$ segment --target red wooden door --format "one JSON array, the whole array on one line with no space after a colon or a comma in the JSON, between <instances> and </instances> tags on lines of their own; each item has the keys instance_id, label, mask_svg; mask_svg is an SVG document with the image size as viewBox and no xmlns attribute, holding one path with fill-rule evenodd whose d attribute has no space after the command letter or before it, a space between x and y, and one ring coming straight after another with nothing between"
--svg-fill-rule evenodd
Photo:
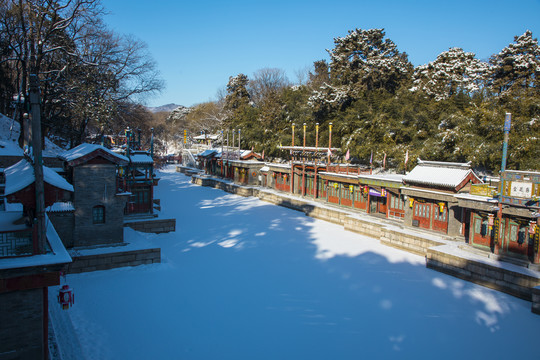
<instances>
[{"instance_id":1,"label":"red wooden door","mask_svg":"<svg viewBox=\"0 0 540 360\"><path fill-rule=\"evenodd\" d=\"M429 203L425 203L415 202L413 208L414 208L413 215L413 226L415 221L417 222L417 226L423 228L430 229L430 222L431 206Z\"/></svg>"},{"instance_id":2,"label":"red wooden door","mask_svg":"<svg viewBox=\"0 0 540 360\"><path fill-rule=\"evenodd\" d=\"M437 204L432 204L433 213L433 230L440 231L446 233L447 233L448 225L448 209L446 205L441 213L440 208Z\"/></svg>"}]
</instances>

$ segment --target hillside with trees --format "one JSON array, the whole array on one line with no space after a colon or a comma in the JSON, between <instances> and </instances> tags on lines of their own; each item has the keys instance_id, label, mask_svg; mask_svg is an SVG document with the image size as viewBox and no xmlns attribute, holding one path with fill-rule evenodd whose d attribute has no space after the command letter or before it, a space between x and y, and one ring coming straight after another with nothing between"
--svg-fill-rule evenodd
<instances>
[{"instance_id":1,"label":"hillside with trees","mask_svg":"<svg viewBox=\"0 0 540 360\"><path fill-rule=\"evenodd\" d=\"M361 163L369 163L372 152L374 164L380 165L386 155L387 166L402 170L406 152L411 160L417 159L463 162L472 161L474 167L493 172L499 171L502 154L503 126L506 111L512 113L512 129L510 135L508 158L508 168L524 170L540 170L540 91L539 87L540 65L540 47L530 31L515 37L513 42L486 61L478 60L474 54L459 48L452 48L442 53L431 63L414 68L408 60L407 54L399 50L394 42L385 37L384 29L354 29L345 36L334 39L334 49L328 50L329 61L316 61L306 83L291 86L285 77L274 83L271 91L260 92L261 73L281 74L279 69L265 69L254 74L252 80L243 74L231 77L228 83L224 109L226 117L223 126L227 128L241 128L246 149L252 147L271 156L284 156L277 147L280 143L291 144L291 124L299 126L306 122L308 129L307 143L315 145L315 124L320 123L320 145L327 146L329 123L333 123L332 146L338 146ZM301 141L297 132L297 145Z\"/></svg>"}]
</instances>

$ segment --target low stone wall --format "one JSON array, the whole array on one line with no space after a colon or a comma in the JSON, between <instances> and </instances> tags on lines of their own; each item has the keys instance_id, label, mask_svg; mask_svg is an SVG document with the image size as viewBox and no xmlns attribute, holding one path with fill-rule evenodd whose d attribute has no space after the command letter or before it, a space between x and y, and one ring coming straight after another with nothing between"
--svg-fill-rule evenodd
<instances>
[{"instance_id":1,"label":"low stone wall","mask_svg":"<svg viewBox=\"0 0 540 360\"><path fill-rule=\"evenodd\" d=\"M192 176L192 183L206 187L210 187L222 190L231 193L242 196L247 197L253 196L254 192L254 188L239 185L232 183L220 181L216 179L208 177Z\"/></svg>"},{"instance_id":2,"label":"low stone wall","mask_svg":"<svg viewBox=\"0 0 540 360\"><path fill-rule=\"evenodd\" d=\"M132 221L124 223L124 227L129 227L137 231L148 233L164 233L168 232L175 231L176 223L176 219L155 219L151 220Z\"/></svg>"},{"instance_id":3,"label":"low stone wall","mask_svg":"<svg viewBox=\"0 0 540 360\"><path fill-rule=\"evenodd\" d=\"M445 251L445 245L428 249L426 260L426 266L430 268L459 278L501 291L526 300L532 301L533 288L540 285L540 278L524 273L526 269L522 272L514 271L507 268L501 267L455 255Z\"/></svg>"},{"instance_id":4,"label":"low stone wall","mask_svg":"<svg viewBox=\"0 0 540 360\"><path fill-rule=\"evenodd\" d=\"M398 230L386 229L382 229L380 239L381 244L382 244L396 248L422 256L426 256L430 247L437 246L444 244L442 242L416 235L405 233Z\"/></svg>"},{"instance_id":5,"label":"low stone wall","mask_svg":"<svg viewBox=\"0 0 540 360\"><path fill-rule=\"evenodd\" d=\"M336 209L325 207L316 206L308 212L306 210L306 215L322 220L334 223L340 225L345 225L346 221L350 215L350 213Z\"/></svg>"},{"instance_id":6,"label":"low stone wall","mask_svg":"<svg viewBox=\"0 0 540 360\"><path fill-rule=\"evenodd\" d=\"M537 286L532 289L532 312L536 314L540 314L540 286Z\"/></svg>"},{"instance_id":7,"label":"low stone wall","mask_svg":"<svg viewBox=\"0 0 540 360\"><path fill-rule=\"evenodd\" d=\"M345 229L354 232L364 235L372 237L376 239L381 239L383 232L384 228L383 224L370 221L367 219L363 219L353 216L347 216L344 220L344 225Z\"/></svg>"},{"instance_id":8,"label":"low stone wall","mask_svg":"<svg viewBox=\"0 0 540 360\"><path fill-rule=\"evenodd\" d=\"M281 196L277 194L270 192L259 190L255 193L260 200L267 202L277 205L289 208L294 210L301 211L309 215L312 210L316 207L308 203L300 198L293 198L285 196Z\"/></svg>"},{"instance_id":9,"label":"low stone wall","mask_svg":"<svg viewBox=\"0 0 540 360\"><path fill-rule=\"evenodd\" d=\"M94 255L90 255L72 256L73 262L67 266L66 272L71 274L76 273L96 271L101 270L105 270L122 267L144 265L144 264L161 263L161 248L151 248L153 249L131 250L133 251L116 252Z\"/></svg>"}]
</instances>

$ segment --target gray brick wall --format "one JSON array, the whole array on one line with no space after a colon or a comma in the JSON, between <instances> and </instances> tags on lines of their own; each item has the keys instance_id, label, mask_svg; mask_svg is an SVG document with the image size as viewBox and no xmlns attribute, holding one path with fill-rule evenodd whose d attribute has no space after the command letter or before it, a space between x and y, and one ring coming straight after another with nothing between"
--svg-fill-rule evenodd
<instances>
[{"instance_id":1,"label":"gray brick wall","mask_svg":"<svg viewBox=\"0 0 540 360\"><path fill-rule=\"evenodd\" d=\"M49 212L48 216L52 224L57 232L65 247L70 248L74 245L73 239L74 225L74 216L73 212Z\"/></svg>"},{"instance_id":2,"label":"gray brick wall","mask_svg":"<svg viewBox=\"0 0 540 360\"><path fill-rule=\"evenodd\" d=\"M123 241L123 220L126 197L116 196L116 169L115 165L109 164L87 164L78 166L73 169L74 203L75 210L74 217L74 247L119 243ZM100 205L105 207L105 223L101 224L93 224L92 211L94 207Z\"/></svg>"},{"instance_id":3,"label":"gray brick wall","mask_svg":"<svg viewBox=\"0 0 540 360\"><path fill-rule=\"evenodd\" d=\"M43 358L43 289L37 289L9 292L0 294L0 360L23 359L38 359Z\"/></svg>"}]
</instances>

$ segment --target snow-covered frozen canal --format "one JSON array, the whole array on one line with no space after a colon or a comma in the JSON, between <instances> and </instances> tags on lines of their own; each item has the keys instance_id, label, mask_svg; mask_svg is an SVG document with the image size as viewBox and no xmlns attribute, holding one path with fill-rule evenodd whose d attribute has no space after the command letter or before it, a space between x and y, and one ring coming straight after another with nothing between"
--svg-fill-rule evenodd
<instances>
[{"instance_id":1,"label":"snow-covered frozen canal","mask_svg":"<svg viewBox=\"0 0 540 360\"><path fill-rule=\"evenodd\" d=\"M189 178L175 172L173 166L162 172L156 198L161 198L162 218L176 217L176 233L156 235L139 233L126 228L126 241L144 241L162 249L162 263L73 275L66 277L76 294L76 304L68 311L87 359L389 359L393 358L450 359L488 358L497 359L539 358L538 337L540 333L540 317L531 313L531 303L427 269L423 258L381 245L375 240L345 231L342 227L307 217L302 213L256 200L190 184Z\"/></svg>"}]
</instances>

